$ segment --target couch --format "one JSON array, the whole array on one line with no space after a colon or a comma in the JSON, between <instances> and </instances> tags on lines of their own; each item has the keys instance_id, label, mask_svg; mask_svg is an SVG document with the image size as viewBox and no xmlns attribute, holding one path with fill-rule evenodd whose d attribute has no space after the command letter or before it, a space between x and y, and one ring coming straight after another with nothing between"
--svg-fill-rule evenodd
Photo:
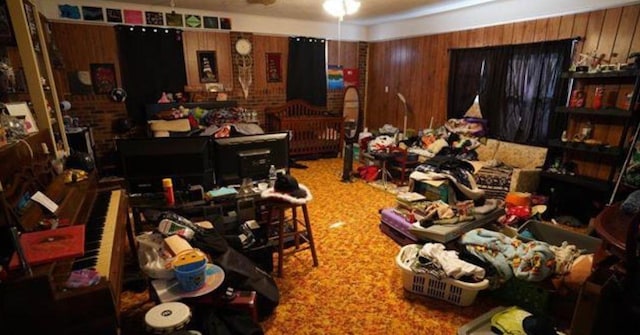
<instances>
[{"instance_id":1,"label":"couch","mask_svg":"<svg viewBox=\"0 0 640 335\"><path fill-rule=\"evenodd\" d=\"M540 174L546 158L548 148L514 143L492 139L488 139L486 143L476 148L479 160L471 162L474 166L475 170L475 178L479 188L484 189L488 196L492 196L502 198L509 192L535 192L538 186L540 179ZM501 163L505 165L497 165Z\"/></svg>"}]
</instances>

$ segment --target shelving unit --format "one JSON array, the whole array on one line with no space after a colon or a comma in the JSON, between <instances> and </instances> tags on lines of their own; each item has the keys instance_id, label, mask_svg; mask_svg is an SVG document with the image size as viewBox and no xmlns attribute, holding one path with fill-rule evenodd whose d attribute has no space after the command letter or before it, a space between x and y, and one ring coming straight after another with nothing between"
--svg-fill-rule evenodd
<instances>
[{"instance_id":1,"label":"shelving unit","mask_svg":"<svg viewBox=\"0 0 640 335\"><path fill-rule=\"evenodd\" d=\"M541 173L541 193L550 194L557 202L572 201L573 208L579 210L597 203L601 206L612 201L616 184L629 158L630 148L640 112L636 106L638 99L638 88L640 84L640 69L637 65L629 70L602 72L567 72L562 75L563 83L559 106L554 109L554 119L551 124L546 167L550 166L559 159L565 164L572 161L575 170L568 173L560 173L545 171ZM596 98L596 88L604 91L600 98ZM580 200L576 199L566 200L570 198L585 198Z\"/></svg>"},{"instance_id":2,"label":"shelving unit","mask_svg":"<svg viewBox=\"0 0 640 335\"><path fill-rule=\"evenodd\" d=\"M23 69L25 74L30 102L35 113L36 123L40 129L48 129L50 133L51 144L55 146L50 148L58 156L70 153L64 126L50 60L47 40L43 29L42 20L36 4L26 0L7 1L7 3Z\"/></svg>"}]
</instances>

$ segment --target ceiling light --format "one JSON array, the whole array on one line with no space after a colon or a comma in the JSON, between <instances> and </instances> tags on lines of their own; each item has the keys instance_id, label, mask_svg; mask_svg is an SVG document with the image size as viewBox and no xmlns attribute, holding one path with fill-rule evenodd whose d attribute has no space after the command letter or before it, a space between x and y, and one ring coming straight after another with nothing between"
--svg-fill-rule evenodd
<instances>
[{"instance_id":1,"label":"ceiling light","mask_svg":"<svg viewBox=\"0 0 640 335\"><path fill-rule=\"evenodd\" d=\"M327 0L323 3L323 7L330 15L335 16L341 19L346 15L350 15L355 13L359 8L361 3L359 1L351 0Z\"/></svg>"}]
</instances>

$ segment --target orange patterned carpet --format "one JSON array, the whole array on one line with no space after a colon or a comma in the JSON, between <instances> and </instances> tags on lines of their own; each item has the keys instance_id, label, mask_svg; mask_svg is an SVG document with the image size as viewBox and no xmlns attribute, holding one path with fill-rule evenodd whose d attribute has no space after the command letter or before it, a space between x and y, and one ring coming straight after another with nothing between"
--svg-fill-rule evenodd
<instances>
[{"instance_id":1,"label":"orange patterned carpet","mask_svg":"<svg viewBox=\"0 0 640 335\"><path fill-rule=\"evenodd\" d=\"M481 292L472 306L460 307L444 301L405 293L402 286L402 274L394 263L400 247L379 230L379 209L395 205L394 195L356 179L350 183L341 183L342 159L335 158L301 162L309 169L291 169L292 173L298 181L310 189L314 198L308 205L319 259L319 267L313 267L310 252L302 252L284 259L284 278L276 278L281 296L280 304L272 315L261 323L266 334L456 334L458 328L497 305L495 301ZM123 315L138 315L137 320L125 317L125 322L140 322L144 311L152 306L144 293L123 292Z\"/></svg>"}]
</instances>

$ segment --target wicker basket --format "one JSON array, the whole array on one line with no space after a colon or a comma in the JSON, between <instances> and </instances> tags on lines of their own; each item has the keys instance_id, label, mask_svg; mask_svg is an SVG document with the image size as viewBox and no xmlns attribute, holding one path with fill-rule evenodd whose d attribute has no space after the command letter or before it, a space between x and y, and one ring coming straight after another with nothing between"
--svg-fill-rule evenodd
<instances>
[{"instance_id":1,"label":"wicker basket","mask_svg":"<svg viewBox=\"0 0 640 335\"><path fill-rule=\"evenodd\" d=\"M470 306L474 301L479 290L485 289L490 285L487 279L477 283L470 283L464 282L451 278L438 279L428 274L419 274L412 271L410 267L410 262L416 257L422 246L417 244L410 244L401 248L400 252L396 257L396 263L403 273L403 286L405 290L415 293L444 300L460 306Z\"/></svg>"}]
</instances>

